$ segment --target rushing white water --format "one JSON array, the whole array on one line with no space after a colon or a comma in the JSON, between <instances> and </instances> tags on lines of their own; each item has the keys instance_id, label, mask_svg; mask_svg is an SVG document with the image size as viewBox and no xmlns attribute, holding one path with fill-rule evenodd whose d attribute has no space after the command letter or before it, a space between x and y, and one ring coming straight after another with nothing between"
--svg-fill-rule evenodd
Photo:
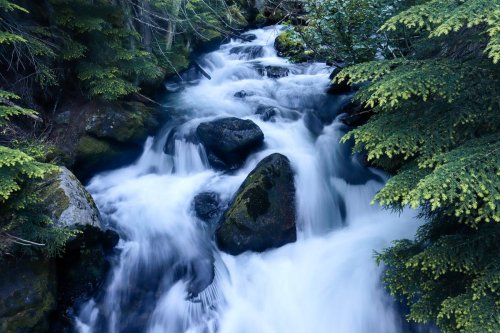
<instances>
[{"instance_id":1,"label":"rushing white water","mask_svg":"<svg viewBox=\"0 0 500 333\"><path fill-rule=\"evenodd\" d=\"M392 240L413 236L419 223L408 213L396 215L371 205L370 201L386 177L378 171L365 168L350 152L350 146L338 142L347 129L336 118L340 106L347 101L348 96L328 96L324 93L331 68L321 63L296 65L276 56L273 43L280 27L249 31L257 37L253 42L234 40L199 60L213 79L202 78L180 84L170 83L168 87L177 91L166 96L166 107L181 116L169 123L157 137L148 139L143 154L137 162L127 167L95 176L88 186L106 222L121 234L120 251L104 292L83 306L76 323L79 332L135 332L308 333L314 332L365 333L392 333L408 331L395 305L381 285L381 268L374 263L373 252L388 246ZM223 200L229 201L245 178L260 160L274 152L280 152L289 158L294 169L297 196L298 242L262 253L245 253L236 257L218 252L213 240L213 227L198 220L193 212L192 199L198 193L208 190L218 192ZM212 170L208 165L203 148L191 139L198 123L223 116L233 116L253 120L265 133L265 147L248 158L244 166L235 172L225 173ZM258 70L264 66L276 66L288 70L290 75L280 78L264 77ZM274 106L279 112L272 121L263 121L255 112L259 105ZM174 152L169 155L162 151L168 138ZM250 94L239 99L233 95L242 89ZM203 292L197 293L210 282L214 280Z\"/></svg>"}]
</instances>

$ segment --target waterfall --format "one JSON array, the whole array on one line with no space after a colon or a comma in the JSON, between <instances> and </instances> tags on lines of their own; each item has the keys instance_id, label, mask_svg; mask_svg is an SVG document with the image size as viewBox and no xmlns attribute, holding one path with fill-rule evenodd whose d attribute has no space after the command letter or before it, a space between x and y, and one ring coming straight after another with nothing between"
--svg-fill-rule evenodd
<instances>
[{"instance_id":1,"label":"waterfall","mask_svg":"<svg viewBox=\"0 0 500 333\"><path fill-rule=\"evenodd\" d=\"M102 293L82 306L76 320L76 329L81 332L118 332L323 333L400 333L408 331L399 310L382 286L381 277L383 269L374 262L374 251L383 249L396 239L413 237L420 222L409 212L393 214L369 203L385 181L387 176L378 170L365 167L358 156L351 154L351 145L338 143L348 129L337 118L341 106L347 102L349 96L330 96L325 94L331 68L322 63L293 64L277 56L272 43L283 27L276 26L247 32L257 37L251 41L234 39L213 52L201 56L198 62L212 78L194 74L182 81L165 83L170 92L165 98L165 107L180 116L165 125L158 135L146 142L142 156L132 165L95 176L88 185L106 224L122 236L113 267ZM195 195L204 191L214 191L227 203L249 173L263 158L276 151L288 157L295 174L298 241L263 253L248 252L235 256L219 252L213 240L213 227L195 217L192 201ZM264 148L252 154L241 168L230 173L210 169L205 151L194 135L198 123L225 116L250 119L261 128L265 136ZM274 110L273 118L265 121L255 112L263 106Z\"/></svg>"}]
</instances>

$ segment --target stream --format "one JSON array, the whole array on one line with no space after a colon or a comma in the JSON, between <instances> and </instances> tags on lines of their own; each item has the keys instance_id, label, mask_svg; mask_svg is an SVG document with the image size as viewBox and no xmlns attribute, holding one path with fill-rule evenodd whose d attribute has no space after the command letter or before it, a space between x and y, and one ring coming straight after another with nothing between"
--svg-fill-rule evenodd
<instances>
[{"instance_id":1,"label":"stream","mask_svg":"<svg viewBox=\"0 0 500 333\"><path fill-rule=\"evenodd\" d=\"M349 101L348 95L334 96L325 94L332 68L322 63L293 64L277 55L273 46L275 38L284 27L276 26L246 32L252 41L235 39L200 57L198 61L212 79L199 75L186 75L183 82L166 82L167 88L172 91L165 96L165 107L173 115L156 137L147 140L141 157L130 166L96 175L87 187L95 200L105 224L118 232L121 238L109 277L100 294L83 305L76 319L76 328L78 332L259 333L397 333L410 332L400 309L384 289L381 280L384 268L376 264L373 254L401 238L412 238L419 224L414 212L392 213L369 203L388 177L381 172L364 166L360 156L351 155L351 145L338 143L349 128L339 121L339 109ZM213 238L215 225L199 220L194 212L193 199L199 192L212 191L218 193L223 202L229 202L246 177L264 157L277 152L288 157L295 175L297 227L297 241L262 253L246 252L235 257L219 251ZM193 137L198 124L222 117L234 117L253 120L265 134L264 147L250 155L243 166L231 172L216 171L209 166L205 150ZM273 112L265 117L255 112L264 108Z\"/></svg>"}]
</instances>

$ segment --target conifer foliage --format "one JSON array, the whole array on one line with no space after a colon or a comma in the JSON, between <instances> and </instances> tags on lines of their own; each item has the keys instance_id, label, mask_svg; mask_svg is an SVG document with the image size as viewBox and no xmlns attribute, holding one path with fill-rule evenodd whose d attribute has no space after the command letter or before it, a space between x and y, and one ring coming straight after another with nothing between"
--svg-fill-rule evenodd
<instances>
[{"instance_id":1,"label":"conifer foliage","mask_svg":"<svg viewBox=\"0 0 500 333\"><path fill-rule=\"evenodd\" d=\"M23 144L12 140L4 145L0 145L0 256L10 252L15 245L20 246L24 252L31 252L33 248L42 247L42 251L49 256L57 255L61 250L66 240L75 232L49 226L53 223L49 217L43 214L42 203L38 195L39 191L39 182L46 174L55 170L55 166L42 162L46 156L45 147L40 144ZM10 125L13 118L32 117L37 117L37 113L33 110L21 107L15 103L20 99L19 95L0 89L0 135L6 137L12 129ZM0 47L15 43L28 43L27 39L18 34L6 31L0 31ZM26 12L26 9L8 1L1 1L0 10L7 11L19 11Z\"/></svg>"},{"instance_id":2,"label":"conifer foliage","mask_svg":"<svg viewBox=\"0 0 500 333\"><path fill-rule=\"evenodd\" d=\"M93 99L116 100L128 98L146 88L155 89L166 76L187 67L189 54L197 42L211 40L236 32L246 22L238 7L221 0L53 0L35 1L0 0L0 131L0 255L14 251L14 245L23 250L41 249L44 255L58 255L66 242L75 232L54 227L49 217L45 215L40 193L41 185L46 176L57 169L50 155L50 144L44 143L47 137L34 123L52 119L44 112L49 104L52 116L59 101L69 95L77 99Z\"/></svg>"},{"instance_id":3,"label":"conifer foliage","mask_svg":"<svg viewBox=\"0 0 500 333\"><path fill-rule=\"evenodd\" d=\"M347 81L351 84L366 83L354 97L376 112L366 124L349 132L342 140L355 140L355 151L365 151L370 162L391 171L395 174L373 200L397 211L406 206L420 209L427 222L420 230L415 241L401 240L378 255L378 260L387 266L385 280L391 293L407 303L410 308L408 319L419 322L434 322L445 332L500 332L500 72L498 67L500 43L500 2L488 0L430 0L412 6L387 20L379 32L410 30L416 38L409 40L406 48L392 57L363 63L346 68L334 79L338 82Z\"/></svg>"}]
</instances>

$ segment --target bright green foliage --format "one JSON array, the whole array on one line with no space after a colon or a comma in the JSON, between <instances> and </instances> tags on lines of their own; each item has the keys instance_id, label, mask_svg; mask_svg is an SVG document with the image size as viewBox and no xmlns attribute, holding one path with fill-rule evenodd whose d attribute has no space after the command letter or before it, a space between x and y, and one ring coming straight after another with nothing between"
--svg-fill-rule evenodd
<instances>
[{"instance_id":1,"label":"bright green foliage","mask_svg":"<svg viewBox=\"0 0 500 333\"><path fill-rule=\"evenodd\" d=\"M374 201L393 209L400 210L407 206L421 209L422 215L427 221L414 241L400 240L377 256L387 267L385 280L392 294L407 302L410 308L409 319L419 322L434 322L445 332L500 332L500 326L500 166L500 73L498 65L498 32L500 28L499 2L490 0L444 1L431 0L411 7L390 19L383 25L381 31L408 29L414 31L403 57L366 62L346 68L335 78L339 82L345 80L352 84L363 84L355 98L376 113L365 125L350 131L342 140L354 139L356 151L365 151L369 161L395 173L383 189L375 196Z\"/></svg>"},{"instance_id":2,"label":"bright green foliage","mask_svg":"<svg viewBox=\"0 0 500 333\"><path fill-rule=\"evenodd\" d=\"M411 305L410 319L419 322L427 322L431 317L444 332L498 332L500 325L500 301L499 297L500 279L500 261L497 254L499 249L500 231L497 225L485 225L476 231L466 228L455 231L456 227L453 223L436 221L423 227L415 241L404 240L396 242L393 247L383 252L378 258L389 264L386 274L386 279L393 295L407 300Z\"/></svg>"},{"instance_id":3,"label":"bright green foliage","mask_svg":"<svg viewBox=\"0 0 500 333\"><path fill-rule=\"evenodd\" d=\"M14 104L12 101L13 100L19 99L19 96L9 92L0 89L0 127L7 124L7 122L11 117L18 116L35 116L36 112L32 110L20 107Z\"/></svg>"}]
</instances>

